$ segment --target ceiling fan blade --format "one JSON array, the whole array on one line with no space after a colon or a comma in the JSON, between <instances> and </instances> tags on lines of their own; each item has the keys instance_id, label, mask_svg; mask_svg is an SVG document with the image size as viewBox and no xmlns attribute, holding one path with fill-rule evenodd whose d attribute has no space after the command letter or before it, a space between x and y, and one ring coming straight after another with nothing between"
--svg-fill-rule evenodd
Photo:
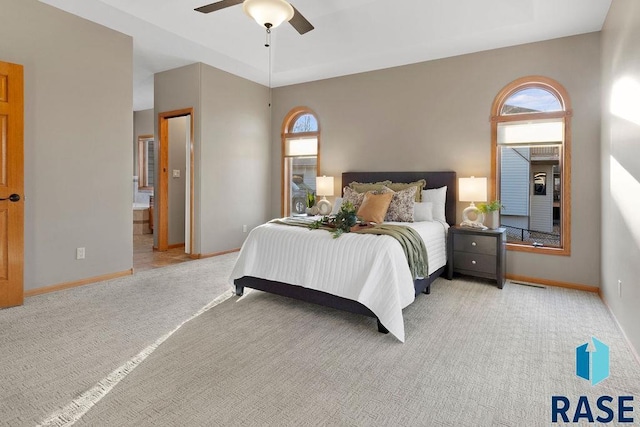
<instances>
[{"instance_id":1,"label":"ceiling fan blade","mask_svg":"<svg viewBox=\"0 0 640 427\"><path fill-rule=\"evenodd\" d=\"M314 29L314 27L296 8L292 5L294 11L294 15L289 22L301 35L306 33Z\"/></svg>"},{"instance_id":2,"label":"ceiling fan blade","mask_svg":"<svg viewBox=\"0 0 640 427\"><path fill-rule=\"evenodd\" d=\"M201 6L193 10L203 13L208 13L216 11L225 8L239 4L243 2L243 0L223 0L203 6Z\"/></svg>"}]
</instances>

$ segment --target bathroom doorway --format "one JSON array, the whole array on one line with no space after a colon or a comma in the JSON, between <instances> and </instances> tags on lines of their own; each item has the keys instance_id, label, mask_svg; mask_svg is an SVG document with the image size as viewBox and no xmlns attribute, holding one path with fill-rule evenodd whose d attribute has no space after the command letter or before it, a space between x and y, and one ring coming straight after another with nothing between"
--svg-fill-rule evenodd
<instances>
[{"instance_id":1,"label":"bathroom doorway","mask_svg":"<svg viewBox=\"0 0 640 427\"><path fill-rule=\"evenodd\" d=\"M154 241L158 251L167 251L172 249L183 248L185 254L195 257L193 252L194 220L194 162L193 139L193 108L187 108L168 112L159 113L158 117L157 174L158 179L155 187L154 208Z\"/></svg>"}]
</instances>

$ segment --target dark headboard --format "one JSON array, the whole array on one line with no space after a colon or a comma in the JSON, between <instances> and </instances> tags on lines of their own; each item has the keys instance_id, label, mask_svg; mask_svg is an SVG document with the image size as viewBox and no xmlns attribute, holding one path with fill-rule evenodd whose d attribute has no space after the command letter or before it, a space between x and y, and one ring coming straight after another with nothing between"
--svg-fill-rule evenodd
<instances>
[{"instance_id":1,"label":"dark headboard","mask_svg":"<svg viewBox=\"0 0 640 427\"><path fill-rule=\"evenodd\" d=\"M456 172L450 171L445 171L437 172L344 172L342 175L342 188L354 181L365 183L370 182L376 182L386 180L390 180L394 182L413 182L422 179L426 179L426 189L437 188L447 185L447 190L445 210L447 221L450 225L456 224L457 183L456 178Z\"/></svg>"}]
</instances>

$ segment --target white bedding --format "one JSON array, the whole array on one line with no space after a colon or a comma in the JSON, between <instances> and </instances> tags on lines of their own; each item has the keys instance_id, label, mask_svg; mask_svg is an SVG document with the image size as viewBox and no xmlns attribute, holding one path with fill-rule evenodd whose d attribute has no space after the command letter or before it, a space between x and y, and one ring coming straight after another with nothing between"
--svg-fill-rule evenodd
<instances>
[{"instance_id":1,"label":"white bedding","mask_svg":"<svg viewBox=\"0 0 640 427\"><path fill-rule=\"evenodd\" d=\"M251 276L310 288L360 302L371 310L391 333L403 342L405 337L402 309L414 301L414 285L406 258L400 244L393 237L368 234L346 233L335 240L327 230L311 230L301 227L267 223L252 230L243 245L237 261L229 279L231 286L236 278ZM407 225L415 229L424 240L428 255L429 275L446 264L446 232L448 225L437 220L412 223L391 223Z\"/></svg>"}]
</instances>

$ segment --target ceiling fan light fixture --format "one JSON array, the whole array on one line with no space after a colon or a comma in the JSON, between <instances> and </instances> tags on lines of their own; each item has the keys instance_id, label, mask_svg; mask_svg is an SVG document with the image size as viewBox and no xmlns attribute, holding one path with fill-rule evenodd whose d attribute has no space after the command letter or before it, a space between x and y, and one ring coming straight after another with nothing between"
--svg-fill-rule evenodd
<instances>
[{"instance_id":1,"label":"ceiling fan light fixture","mask_svg":"<svg viewBox=\"0 0 640 427\"><path fill-rule=\"evenodd\" d=\"M294 9L289 3L284 0L245 0L243 3L243 9L245 13L256 21L261 26L268 28L275 28L285 21L289 21L294 15Z\"/></svg>"}]
</instances>

